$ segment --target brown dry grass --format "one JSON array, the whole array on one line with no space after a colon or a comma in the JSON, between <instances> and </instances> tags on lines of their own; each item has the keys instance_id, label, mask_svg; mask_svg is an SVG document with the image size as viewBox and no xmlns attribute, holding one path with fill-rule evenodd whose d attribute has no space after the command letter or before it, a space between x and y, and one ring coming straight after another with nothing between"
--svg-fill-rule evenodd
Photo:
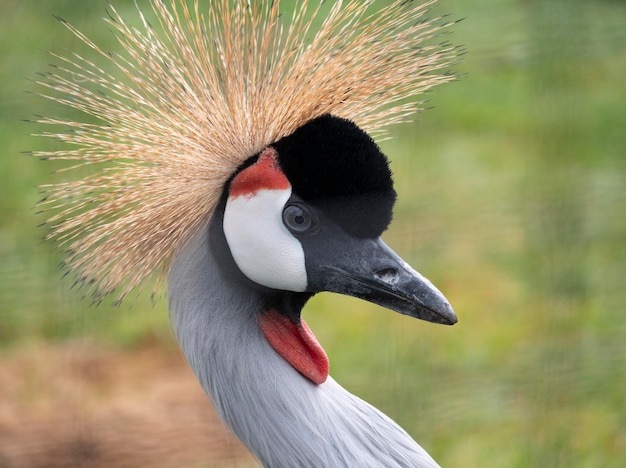
<instances>
[{"instance_id":1,"label":"brown dry grass","mask_svg":"<svg viewBox=\"0 0 626 468\"><path fill-rule=\"evenodd\" d=\"M234 437L223 427L186 364L176 351L153 347L132 351L98 349L83 343L46 348L34 347L11 352L0 359L0 467L108 467L255 466L254 460Z\"/></svg>"}]
</instances>

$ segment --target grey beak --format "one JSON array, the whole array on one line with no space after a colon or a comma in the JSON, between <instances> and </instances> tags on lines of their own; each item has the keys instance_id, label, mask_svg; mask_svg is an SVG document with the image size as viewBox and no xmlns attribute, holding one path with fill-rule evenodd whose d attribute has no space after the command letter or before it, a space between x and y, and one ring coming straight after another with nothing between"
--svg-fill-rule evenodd
<instances>
[{"instance_id":1,"label":"grey beak","mask_svg":"<svg viewBox=\"0 0 626 468\"><path fill-rule=\"evenodd\" d=\"M312 256L317 259L316 265L306 265L309 272L309 291L329 291L357 297L409 316L436 323L450 325L456 323L458 319L449 303L440 291L427 279L412 268L380 239L356 238L345 235L328 239L333 245L325 245L326 254ZM329 256L329 250L335 254Z\"/></svg>"}]
</instances>

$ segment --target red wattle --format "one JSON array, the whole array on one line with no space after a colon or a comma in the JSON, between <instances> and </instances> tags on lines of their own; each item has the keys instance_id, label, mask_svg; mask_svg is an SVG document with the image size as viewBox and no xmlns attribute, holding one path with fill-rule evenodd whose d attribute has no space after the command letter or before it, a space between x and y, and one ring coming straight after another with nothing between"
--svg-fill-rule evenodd
<instances>
[{"instance_id":1,"label":"red wattle","mask_svg":"<svg viewBox=\"0 0 626 468\"><path fill-rule=\"evenodd\" d=\"M300 324L296 325L287 317L281 314L274 309L269 309L260 315L260 326L267 340L274 350L305 377L318 385L324 383L328 376L329 370L329 360L324 350L304 320L301 319Z\"/></svg>"}]
</instances>

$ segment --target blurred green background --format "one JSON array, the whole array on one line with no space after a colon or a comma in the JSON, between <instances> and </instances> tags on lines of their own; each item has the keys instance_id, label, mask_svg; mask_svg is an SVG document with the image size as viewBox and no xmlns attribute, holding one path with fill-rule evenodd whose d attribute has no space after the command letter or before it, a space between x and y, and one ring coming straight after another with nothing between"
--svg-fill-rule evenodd
<instances>
[{"instance_id":1,"label":"blurred green background","mask_svg":"<svg viewBox=\"0 0 626 468\"><path fill-rule=\"evenodd\" d=\"M392 160L399 200L386 242L445 292L458 314L460 323L450 328L416 321L357 300L326 294L315 297L304 312L307 320L330 355L332 375L349 390L377 406L403 425L445 467L626 467L626 53L626 2L617 0L440 0L436 12L463 19L447 39L469 52L455 68L460 80L430 92L430 109L416 116L415 122L394 128L392 138L381 145ZM97 42L117 47L103 20L107 2L64 0L28 1L0 0L0 358L24 347L59 345L81 338L98 345L139 349L147 344L173 348L164 299L153 305L147 294L118 307L90 306L61 274L54 246L41 243L43 217L36 215L37 185L51 181L53 166L19 153L56 143L28 135L42 129L20 121L36 114L54 116L69 112L29 93L37 89L30 81L52 61L46 50L64 53L81 45L52 15L62 16ZM131 1L113 2L128 18L136 15Z\"/></svg>"}]
</instances>

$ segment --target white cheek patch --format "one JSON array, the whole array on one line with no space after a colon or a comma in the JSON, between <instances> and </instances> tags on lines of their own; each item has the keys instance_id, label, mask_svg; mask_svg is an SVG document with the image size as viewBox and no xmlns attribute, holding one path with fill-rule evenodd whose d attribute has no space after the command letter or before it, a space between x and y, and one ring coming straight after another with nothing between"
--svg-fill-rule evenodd
<instances>
[{"instance_id":1,"label":"white cheek patch","mask_svg":"<svg viewBox=\"0 0 626 468\"><path fill-rule=\"evenodd\" d=\"M299 292L306 291L307 279L304 254L301 243L293 236L283 224L282 213L285 204L291 195L291 188L283 190L262 189L250 194L229 197L226 204L223 223L224 233L232 255L239 269L251 280L269 288Z\"/></svg>"}]
</instances>

